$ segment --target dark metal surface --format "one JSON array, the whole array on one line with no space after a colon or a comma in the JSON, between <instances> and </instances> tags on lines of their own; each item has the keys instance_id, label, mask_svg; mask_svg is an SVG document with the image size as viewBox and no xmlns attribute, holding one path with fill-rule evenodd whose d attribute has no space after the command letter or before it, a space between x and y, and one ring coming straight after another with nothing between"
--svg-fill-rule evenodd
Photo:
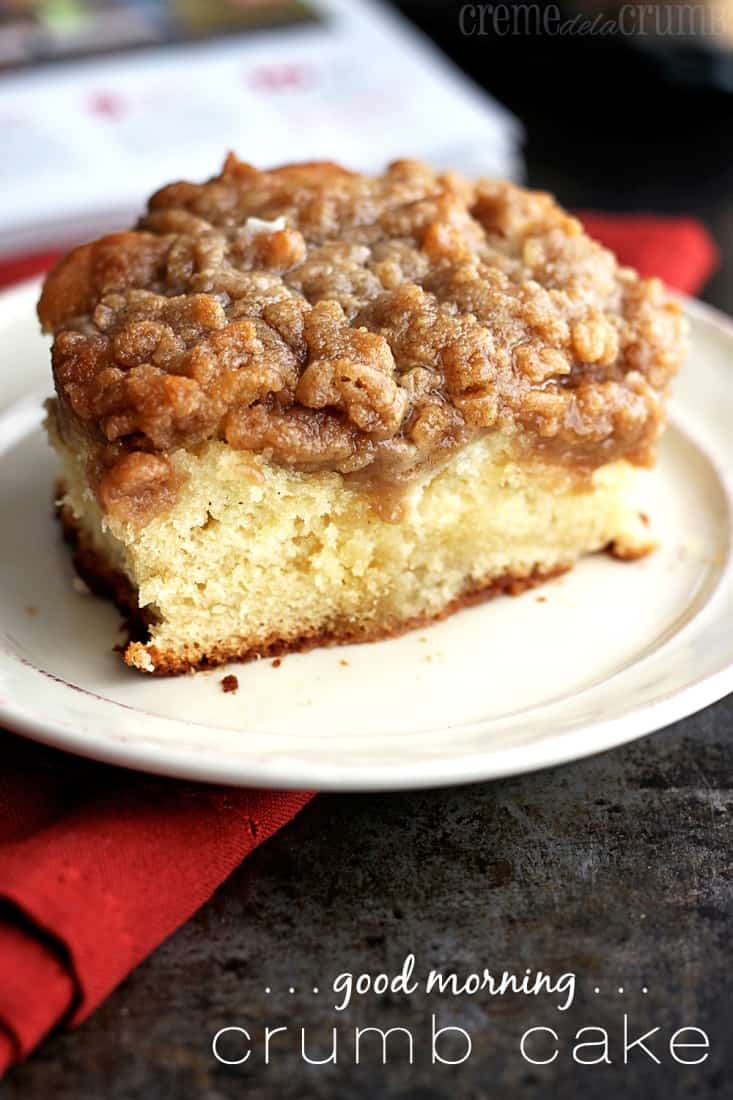
<instances>
[{"instance_id":1,"label":"dark metal surface","mask_svg":"<svg viewBox=\"0 0 733 1100\"><path fill-rule=\"evenodd\" d=\"M137 970L78 1031L53 1038L0 1086L4 1098L53 1096L60 1100L201 1100L333 1098L531 1100L652 1100L732 1096L733 1002L729 972L733 923L733 698L648 739L599 757L536 775L460 789L399 795L319 797L295 822L246 861L206 907ZM731 197L730 108L720 101L695 118L700 102L664 119L639 101L635 115L610 116L577 138L573 119L536 86L508 78L511 59L493 70L501 93L527 122L530 182L555 190L568 205L689 212L705 218L723 250L723 265L703 296L724 309L733 309L733 201ZM551 998L363 996L346 1013L335 1013L326 986L339 971L395 971L411 951L421 975L431 968L576 971L577 995L570 1011L558 1013ZM239 1025L259 1036L264 1025L306 1028L309 1055L326 1052L332 1026L341 1028L338 1066L309 1067L300 1059L297 1034L278 1035L268 1067L258 1046L247 1064L225 1069L212 1058L210 1040L219 1027ZM415 1063L411 1068L397 1048L384 1069L374 1046L355 1067L349 1028L407 1026L415 1033ZM454 7L406 4L476 76L483 75L485 44L456 42ZM429 1065L430 1015L470 1030L475 1044L471 1058L460 1067ZM683 1067L668 1057L669 1034L685 1024L706 1029L711 1055L701 1066ZM582 1067L572 1062L570 1040L578 1027L606 1028L613 1065ZM553 1026L560 1037L560 1054L551 1065L532 1067L518 1053L520 1035L531 1026ZM662 1065L636 1050L623 1065L623 1013L635 1035L659 1026L651 1044Z\"/></svg>"}]
</instances>

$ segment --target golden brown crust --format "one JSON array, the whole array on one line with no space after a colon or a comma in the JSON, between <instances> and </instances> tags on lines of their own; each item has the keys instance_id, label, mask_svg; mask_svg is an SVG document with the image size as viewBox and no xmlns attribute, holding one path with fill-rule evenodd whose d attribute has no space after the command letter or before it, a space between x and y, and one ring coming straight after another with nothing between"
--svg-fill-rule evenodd
<instances>
[{"instance_id":1,"label":"golden brown crust","mask_svg":"<svg viewBox=\"0 0 733 1100\"><path fill-rule=\"evenodd\" d=\"M110 566L77 523L70 509L61 507L58 514L65 540L72 546L75 569L93 593L112 600L125 617L130 641L119 649L129 667L140 667L140 657L146 653L150 661L143 660L150 674L161 676L178 675L214 667L231 662L245 662L266 657L276 657L295 652L305 652L315 648L386 640L448 617L457 611L503 594L515 596L567 571L571 566L563 566L543 573L535 570L528 576L507 576L469 582L465 591L434 615L415 616L409 620L388 626L369 624L363 627L347 624L327 630L316 631L285 637L272 636L256 646L234 642L216 646L205 655L192 659L173 651L164 651L146 644L151 620L138 605L136 591L126 576Z\"/></svg>"},{"instance_id":2,"label":"golden brown crust","mask_svg":"<svg viewBox=\"0 0 733 1100\"><path fill-rule=\"evenodd\" d=\"M360 176L331 163L295 164L264 173L229 156L220 175L204 184L175 183L156 193L136 230L109 236L72 252L48 278L38 310L43 323L55 336L52 363L62 414L89 435L95 455L95 488L106 513L141 523L171 502L167 477L149 479L148 459L214 437L300 470L332 469L391 482L407 477L483 431L509 431L520 447L587 470L620 457L647 463L662 421L665 390L683 355L683 320L657 280L642 280L584 234L579 223L546 196L505 182L468 180L409 161L395 162L382 176Z\"/></svg>"}]
</instances>

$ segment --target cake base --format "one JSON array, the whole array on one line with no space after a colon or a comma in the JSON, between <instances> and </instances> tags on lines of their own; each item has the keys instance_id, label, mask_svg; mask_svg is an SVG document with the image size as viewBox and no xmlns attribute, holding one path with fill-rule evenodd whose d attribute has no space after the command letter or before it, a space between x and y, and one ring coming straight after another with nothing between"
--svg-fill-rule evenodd
<instances>
[{"instance_id":1,"label":"cake base","mask_svg":"<svg viewBox=\"0 0 733 1100\"><path fill-rule=\"evenodd\" d=\"M72 550L72 560L77 573L93 594L112 601L125 618L128 641L118 647L126 664L158 676L172 676L216 667L231 662L243 662L340 645L375 642L395 637L446 618L457 611L502 595L517 596L570 570L571 566L561 566L545 572L536 569L528 576L503 576L468 582L464 592L451 600L439 611L430 615L420 615L386 629L370 626L358 630L351 623L338 628L285 637L275 636L255 646L233 644L216 646L203 657L188 659L177 652L167 652L148 644L149 628L155 617L139 606L137 592L127 577L108 563L77 522L70 508L59 506L57 512L64 539ZM610 543L606 549L620 560L632 560L629 556L617 554ZM62 486L57 496L64 495ZM633 557L641 556L636 550Z\"/></svg>"},{"instance_id":2,"label":"cake base","mask_svg":"<svg viewBox=\"0 0 733 1100\"><path fill-rule=\"evenodd\" d=\"M446 616L468 604L502 593L516 593L569 569L583 555L611 547L618 557L638 557L652 547L649 531L640 518L639 479L644 473L626 462L611 463L586 476L555 463L518 457L510 437L484 436L456 453L438 470L428 470L396 492L362 487L333 472L306 474L274 465L261 455L237 451L218 441L169 456L180 486L173 506L145 524L137 525L102 512L89 476L90 465L83 439L63 440L52 407L48 423L51 439L63 462L62 519L74 548L78 571L94 590L114 600L132 622L132 640L121 649L125 663L143 672L169 675L240 660L322 646L385 639Z\"/></svg>"}]
</instances>

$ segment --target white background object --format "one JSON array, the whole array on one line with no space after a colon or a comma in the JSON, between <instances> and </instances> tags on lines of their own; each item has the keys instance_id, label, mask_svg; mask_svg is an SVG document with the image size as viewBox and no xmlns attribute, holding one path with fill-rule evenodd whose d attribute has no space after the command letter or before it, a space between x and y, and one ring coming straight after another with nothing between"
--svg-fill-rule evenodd
<instances>
[{"instance_id":1,"label":"white background object","mask_svg":"<svg viewBox=\"0 0 733 1100\"><path fill-rule=\"evenodd\" d=\"M148 195L165 180L207 178L217 172L228 149L261 167L301 159L334 159L357 169L379 169L391 158L414 156L479 175L521 176L520 127L511 115L468 79L401 17L371 0L310 0L310 6L324 16L320 23L253 31L229 38L100 58L65 62L4 76L0 85L0 189L0 255L72 243L130 223L139 214Z\"/></svg>"}]
</instances>

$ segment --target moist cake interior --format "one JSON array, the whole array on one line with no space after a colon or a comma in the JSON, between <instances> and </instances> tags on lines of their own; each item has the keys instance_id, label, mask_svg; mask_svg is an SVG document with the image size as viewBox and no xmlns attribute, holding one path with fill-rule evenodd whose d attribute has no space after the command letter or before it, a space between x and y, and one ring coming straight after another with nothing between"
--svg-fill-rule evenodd
<instances>
[{"instance_id":1,"label":"moist cake interior","mask_svg":"<svg viewBox=\"0 0 733 1100\"><path fill-rule=\"evenodd\" d=\"M580 554L611 548L617 557L634 558L651 549L650 534L640 515L637 481L641 473L623 459L598 469L580 491L568 470L554 466L523 466L507 460L501 438L491 434L469 444L439 471L414 480L399 494L399 520L390 498L386 518L372 492L347 485L339 473L304 474L273 466L254 453L238 452L215 440L195 454L179 450L172 461L186 488L171 508L137 530L117 520L105 519L88 488L81 453L56 443L64 459L64 521L75 536L78 562L89 585L110 587L127 614L136 608L128 587L120 587L120 577L128 578L138 606L145 608L146 641L131 641L124 651L127 663L143 671L164 674L340 641L363 641L390 636L444 615L482 596L515 593L571 567Z\"/></svg>"}]
</instances>

